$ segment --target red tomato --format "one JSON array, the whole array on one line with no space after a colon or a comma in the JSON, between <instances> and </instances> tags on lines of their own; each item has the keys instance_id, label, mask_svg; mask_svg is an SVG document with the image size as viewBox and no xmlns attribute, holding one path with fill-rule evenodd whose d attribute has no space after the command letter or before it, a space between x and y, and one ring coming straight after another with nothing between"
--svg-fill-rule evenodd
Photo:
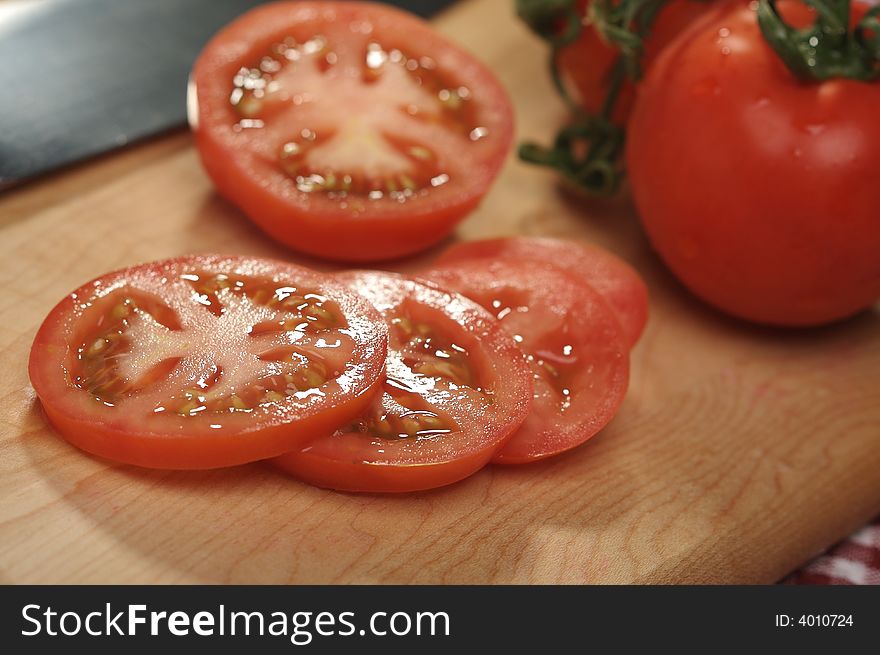
<instances>
[{"instance_id":1,"label":"red tomato","mask_svg":"<svg viewBox=\"0 0 880 655\"><path fill-rule=\"evenodd\" d=\"M797 326L826 323L856 313L880 299L880 183L880 84L837 79L815 84L797 81L761 36L753 9L737 6L708 15L662 52L640 87L627 140L627 158L633 192L644 226L655 248L680 280L702 299L731 314L762 323ZM787 17L804 24L806 10L799 4L782 6Z\"/></svg>"},{"instance_id":2,"label":"red tomato","mask_svg":"<svg viewBox=\"0 0 880 655\"><path fill-rule=\"evenodd\" d=\"M39 329L30 354L29 375L51 424L71 443L91 453L127 463L158 468L199 469L238 464L287 452L314 434L333 429L365 409L381 379L388 334L375 309L340 283L316 272L280 262L236 257L192 256L136 266L103 276L75 290L55 307Z\"/></svg>"},{"instance_id":3,"label":"red tomato","mask_svg":"<svg viewBox=\"0 0 880 655\"><path fill-rule=\"evenodd\" d=\"M464 297L388 273L357 273L343 276L355 290L381 310L391 330L384 392L367 412L347 426L273 461L281 468L315 485L348 491L399 492L429 489L459 481L483 467L525 419L530 406L531 385L529 371L516 345L489 313Z\"/></svg>"},{"instance_id":4,"label":"red tomato","mask_svg":"<svg viewBox=\"0 0 880 655\"><path fill-rule=\"evenodd\" d=\"M554 266L530 260L465 260L430 269L424 273L427 278L464 294L495 314L523 351L532 370L535 385L532 411L524 424L493 459L496 463L511 464L527 463L569 450L593 436L612 419L623 400L628 386L628 345L613 310L593 288L578 278Z\"/></svg>"},{"instance_id":5,"label":"red tomato","mask_svg":"<svg viewBox=\"0 0 880 655\"><path fill-rule=\"evenodd\" d=\"M582 279L600 293L613 310L623 329L625 340L632 347L639 339L648 318L648 297L645 285L638 273L628 264L608 251L584 242L573 242L550 238L517 237L465 242L458 243L444 251L435 262L442 264L472 260L491 260L502 258L527 265L524 260L535 260L552 264Z\"/></svg>"},{"instance_id":6,"label":"red tomato","mask_svg":"<svg viewBox=\"0 0 880 655\"><path fill-rule=\"evenodd\" d=\"M600 113L609 90L611 74L621 51L607 43L592 26L585 24L578 39L560 50L557 61L563 79L573 98L581 107L594 114ZM646 40L646 49L642 64L645 68L649 67L660 51L697 17L704 14L712 4L704 0L672 0L661 8ZM631 110L634 97L632 82L626 80L613 115L613 120L623 126ZM579 0L579 12L588 18L588 0Z\"/></svg>"},{"instance_id":7,"label":"red tomato","mask_svg":"<svg viewBox=\"0 0 880 655\"><path fill-rule=\"evenodd\" d=\"M195 107L190 116L203 165L221 193L238 206L268 234L295 249L315 255L350 261L380 260L414 253L442 239L482 198L501 167L512 141L512 105L496 77L472 56L434 31L426 22L392 7L365 2L279 2L256 8L227 26L210 41L194 66L191 89Z\"/></svg>"}]
</instances>

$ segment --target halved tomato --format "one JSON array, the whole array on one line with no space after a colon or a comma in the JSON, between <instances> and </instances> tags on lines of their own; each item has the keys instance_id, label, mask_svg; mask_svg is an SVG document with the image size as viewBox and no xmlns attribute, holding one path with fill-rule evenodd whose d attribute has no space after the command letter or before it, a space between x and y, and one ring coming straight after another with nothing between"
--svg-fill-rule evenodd
<instances>
[{"instance_id":1,"label":"halved tomato","mask_svg":"<svg viewBox=\"0 0 880 655\"><path fill-rule=\"evenodd\" d=\"M569 450L593 436L614 417L626 393L629 373L628 344L614 312L600 294L582 280L554 266L529 260L519 262L504 258L493 261L465 260L430 269L423 274L428 279L464 294L493 313L524 352L534 377L534 399L531 412L522 426L492 460L497 463L510 464L527 463Z\"/></svg>"},{"instance_id":2,"label":"halved tomato","mask_svg":"<svg viewBox=\"0 0 880 655\"><path fill-rule=\"evenodd\" d=\"M623 328L625 338L629 346L633 346L639 339L648 318L648 296L645 284L636 271L626 262L604 249L581 241L575 242L550 238L515 237L463 242L454 245L442 253L436 261L440 265L463 261L480 260L484 262L502 258L528 265L525 260L550 263L584 280L604 297L614 311Z\"/></svg>"},{"instance_id":3,"label":"halved tomato","mask_svg":"<svg viewBox=\"0 0 880 655\"><path fill-rule=\"evenodd\" d=\"M130 464L160 468L197 469L227 466L270 457L290 450L314 434L326 433L364 410L381 378L387 346L387 329L374 307L328 276L286 263L238 257L191 256L135 266L103 276L75 290L53 309L37 333L30 355L29 376L51 424L70 442L88 452Z\"/></svg>"},{"instance_id":4,"label":"halved tomato","mask_svg":"<svg viewBox=\"0 0 880 655\"><path fill-rule=\"evenodd\" d=\"M515 343L493 316L465 297L388 273L353 273L341 277L382 312L391 330L383 393L366 412L346 426L274 461L279 467L313 484L346 491L401 492L434 488L461 480L484 466L526 418L532 391L530 371Z\"/></svg>"},{"instance_id":5,"label":"halved tomato","mask_svg":"<svg viewBox=\"0 0 880 655\"><path fill-rule=\"evenodd\" d=\"M512 105L496 77L472 56L434 31L426 22L403 11L371 2L279 2L256 8L228 25L209 42L194 66L190 89L190 119L204 166L221 193L238 206L267 233L298 251L341 260L364 261L387 259L416 252L442 239L480 200L499 171L512 140Z\"/></svg>"}]
</instances>

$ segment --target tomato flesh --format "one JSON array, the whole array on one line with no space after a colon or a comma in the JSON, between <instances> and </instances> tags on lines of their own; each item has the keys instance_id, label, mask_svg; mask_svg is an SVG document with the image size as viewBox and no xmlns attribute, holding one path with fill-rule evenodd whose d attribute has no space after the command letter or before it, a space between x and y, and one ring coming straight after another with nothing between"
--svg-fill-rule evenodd
<instances>
[{"instance_id":1,"label":"tomato flesh","mask_svg":"<svg viewBox=\"0 0 880 655\"><path fill-rule=\"evenodd\" d=\"M431 144L423 139L433 125L475 141L485 136L468 102L471 91L465 86L449 89L438 77L434 60L428 57L411 58L395 47L389 51L373 40L352 45L348 34L337 35L338 26L327 25L328 35L345 48L333 50L326 36L316 36L300 44L290 37L274 45L256 68L241 68L233 79L234 88L230 100L240 118L233 128L258 130L253 147L270 164L274 163L293 180L298 191L309 194L321 194L356 212L365 202L388 199L404 204L450 181ZM392 123L388 116L399 110L406 129ZM349 83L343 78L359 71L360 83ZM352 61L341 61L340 56L351 57Z\"/></svg>"},{"instance_id":2,"label":"tomato flesh","mask_svg":"<svg viewBox=\"0 0 880 655\"><path fill-rule=\"evenodd\" d=\"M602 296L586 283L562 269L533 261L515 262L509 259L486 261L475 259L448 263L425 271L424 276L438 284L457 290L492 312L520 346L531 369L534 382L533 409L524 423L492 460L497 463L510 464L527 463L567 451L592 437L613 418L624 398L628 384L628 346L620 324Z\"/></svg>"},{"instance_id":3,"label":"tomato flesh","mask_svg":"<svg viewBox=\"0 0 880 655\"><path fill-rule=\"evenodd\" d=\"M411 253L439 240L478 202L499 170L512 138L512 110L503 89L491 73L465 52L439 36L425 22L393 8L365 2L287 2L258 7L229 25L208 44L192 72L195 108L191 118L204 165L220 190L269 234L298 250L338 259L368 261Z\"/></svg>"},{"instance_id":4,"label":"tomato flesh","mask_svg":"<svg viewBox=\"0 0 880 655\"><path fill-rule=\"evenodd\" d=\"M342 428L274 460L280 468L318 486L350 491L393 492L423 490L449 484L467 477L484 466L526 418L532 389L529 371L516 345L489 313L462 296L387 273L358 273L341 276L360 294L369 299L381 311L391 331L383 392L361 416Z\"/></svg>"},{"instance_id":5,"label":"tomato flesh","mask_svg":"<svg viewBox=\"0 0 880 655\"><path fill-rule=\"evenodd\" d=\"M209 468L253 461L284 452L307 438L312 430L338 424L361 411L380 379L388 335L373 308L339 284L311 270L267 260L192 256L136 266L104 276L76 290L55 307L38 331L30 356L30 377L49 419L68 441L94 454L136 465L165 468Z\"/></svg>"},{"instance_id":6,"label":"tomato flesh","mask_svg":"<svg viewBox=\"0 0 880 655\"><path fill-rule=\"evenodd\" d=\"M487 263L502 258L528 267L529 263L549 263L583 280L599 292L612 308L623 329L626 341L631 346L637 342L648 320L648 296L645 284L639 275L630 265L608 251L584 242L573 242L550 238L516 237L462 242L454 245L442 253L435 262L439 265L478 260Z\"/></svg>"}]
</instances>

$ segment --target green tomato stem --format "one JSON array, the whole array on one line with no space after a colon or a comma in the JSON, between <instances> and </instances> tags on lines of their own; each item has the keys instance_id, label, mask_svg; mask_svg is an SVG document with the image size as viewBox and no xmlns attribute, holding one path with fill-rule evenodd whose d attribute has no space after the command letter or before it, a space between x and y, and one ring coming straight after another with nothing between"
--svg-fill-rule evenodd
<instances>
[{"instance_id":1,"label":"green tomato stem","mask_svg":"<svg viewBox=\"0 0 880 655\"><path fill-rule=\"evenodd\" d=\"M669 0L591 0L586 17L582 18L577 14L577 3L573 0L516 0L517 13L534 31L551 45L549 61L551 78L556 89L574 115L572 123L559 132L552 146L547 147L532 143L522 144L519 149L520 158L528 162L553 168L566 178L592 195L607 196L616 192L623 175L621 162L624 140L624 129L612 121L626 78L635 80L641 77L641 59L644 48L644 40L658 12ZM595 115L585 112L570 95L562 78L558 62L560 50L580 36L584 23L593 27L603 40L619 50L620 54L611 71L608 90L599 113Z\"/></svg>"},{"instance_id":2,"label":"green tomato stem","mask_svg":"<svg viewBox=\"0 0 880 655\"><path fill-rule=\"evenodd\" d=\"M880 78L880 20L880 8L874 6L853 29L849 29L851 0L802 0L805 4L815 9L817 16L812 26L804 29L796 29L786 22L778 11L777 0L759 0L758 13L758 22L764 37L792 73L801 81L815 83L837 78L844 78L868 82Z\"/></svg>"}]
</instances>

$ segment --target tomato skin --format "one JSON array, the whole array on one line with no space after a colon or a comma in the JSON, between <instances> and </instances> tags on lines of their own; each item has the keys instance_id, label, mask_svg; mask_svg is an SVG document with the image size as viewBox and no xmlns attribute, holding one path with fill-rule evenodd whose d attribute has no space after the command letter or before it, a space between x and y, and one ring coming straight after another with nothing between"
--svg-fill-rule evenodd
<instances>
[{"instance_id":1,"label":"tomato skin","mask_svg":"<svg viewBox=\"0 0 880 655\"><path fill-rule=\"evenodd\" d=\"M642 84L629 128L626 157L635 201L653 246L680 280L696 295L725 312L751 321L786 326L807 326L827 323L855 314L880 299L880 221L876 220L880 197L877 175L880 163L880 84L837 79L815 84L797 82L761 36L753 9L736 6L707 15L662 52ZM802 6L782 3L785 16L800 24L807 20Z\"/></svg>"},{"instance_id":2,"label":"tomato skin","mask_svg":"<svg viewBox=\"0 0 880 655\"><path fill-rule=\"evenodd\" d=\"M421 251L445 238L465 216L475 209L501 169L513 140L513 106L496 76L474 57L433 30L428 23L404 11L376 2L274 2L255 8L221 30L205 48L194 66L190 84L191 123L202 164L221 195L240 208L254 223L273 238L298 251L338 261L361 262L388 260ZM229 101L230 82L243 64L257 61L291 27L303 23L355 24L370 21L381 39L385 33L394 44L403 41L416 57L422 53L436 59L440 72L451 77L451 82L471 88L477 124L486 128L489 136L466 146L474 154L469 164L454 171L462 173L448 184L427 190L427 197L400 202L389 199L361 202L362 208L356 212L336 200L291 189L287 177L247 151L246 138L231 129L239 118ZM452 168L460 165L450 153L445 163Z\"/></svg>"},{"instance_id":3,"label":"tomato skin","mask_svg":"<svg viewBox=\"0 0 880 655\"><path fill-rule=\"evenodd\" d=\"M575 101L584 109L593 114L599 114L608 93L611 73L620 53L618 49L606 42L592 26L585 25L576 41L562 48L558 55L558 64L562 76ZM646 43L643 67L647 69L662 49L690 24L696 18L706 13L711 3L699 0L672 0L659 11ZM634 103L634 86L628 79L623 85L612 119L620 125L625 124ZM587 17L589 0L582 0L578 3L580 15Z\"/></svg>"},{"instance_id":4,"label":"tomato skin","mask_svg":"<svg viewBox=\"0 0 880 655\"><path fill-rule=\"evenodd\" d=\"M532 259L499 258L494 260L466 259L436 266L422 273L426 278L463 293L497 315L501 323L519 344L532 371L535 389L532 410L523 424L491 461L500 464L526 464L560 454L580 445L595 435L612 420L625 397L629 379L628 345L622 328L613 310L603 297L580 277L550 263Z\"/></svg>"},{"instance_id":5,"label":"tomato skin","mask_svg":"<svg viewBox=\"0 0 880 655\"><path fill-rule=\"evenodd\" d=\"M284 471L317 486L351 492L394 493L427 490L457 482L483 468L527 418L531 405L531 373L515 343L490 313L466 298L428 283L414 281L392 273L352 272L338 276L370 299L384 312L392 331L386 373L400 383L419 385L401 354L406 349L394 336L393 318L398 307L407 307L408 316L415 322L422 320L453 332L456 344L467 348L483 387L491 390L492 403L484 407L467 404L468 395L456 396L455 386L427 385L421 394L429 407L458 424L462 430L434 438L376 438L364 433L344 430L312 440L305 446L274 459L273 463Z\"/></svg>"},{"instance_id":6,"label":"tomato skin","mask_svg":"<svg viewBox=\"0 0 880 655\"><path fill-rule=\"evenodd\" d=\"M170 469L207 469L241 464L283 453L318 432L329 430L355 415L368 405L381 379L388 334L373 308L325 275L286 263L261 259L204 255L183 257L144 264L109 273L77 288L52 309L35 336L29 359L29 376L48 420L68 442L92 454L137 466ZM255 407L251 414L216 418L137 415L115 411L70 382L85 313L100 298L125 285L177 275L183 270L240 271L283 282L295 279L336 297L352 331L358 331L360 340L343 381L350 389L342 397L301 407L282 405ZM330 382L334 390L341 378Z\"/></svg>"},{"instance_id":7,"label":"tomato skin","mask_svg":"<svg viewBox=\"0 0 880 655\"><path fill-rule=\"evenodd\" d=\"M558 267L583 280L601 294L615 312L629 346L633 347L641 335L648 320L649 306L647 289L643 280L630 265L615 255L597 246L581 241L576 242L546 237L514 237L462 242L456 244L445 250L436 260L437 266L472 260L481 260L486 263L499 258L525 263L531 259Z\"/></svg>"},{"instance_id":8,"label":"tomato skin","mask_svg":"<svg viewBox=\"0 0 880 655\"><path fill-rule=\"evenodd\" d=\"M407 466L400 466L362 461L356 458L348 459L320 450L309 449L305 447L294 455L289 453L272 459L272 464L282 471L304 482L320 488L356 493L408 493L435 489L453 484L469 477L486 466L490 459L481 453L470 453L449 461L430 464L415 464Z\"/></svg>"}]
</instances>

